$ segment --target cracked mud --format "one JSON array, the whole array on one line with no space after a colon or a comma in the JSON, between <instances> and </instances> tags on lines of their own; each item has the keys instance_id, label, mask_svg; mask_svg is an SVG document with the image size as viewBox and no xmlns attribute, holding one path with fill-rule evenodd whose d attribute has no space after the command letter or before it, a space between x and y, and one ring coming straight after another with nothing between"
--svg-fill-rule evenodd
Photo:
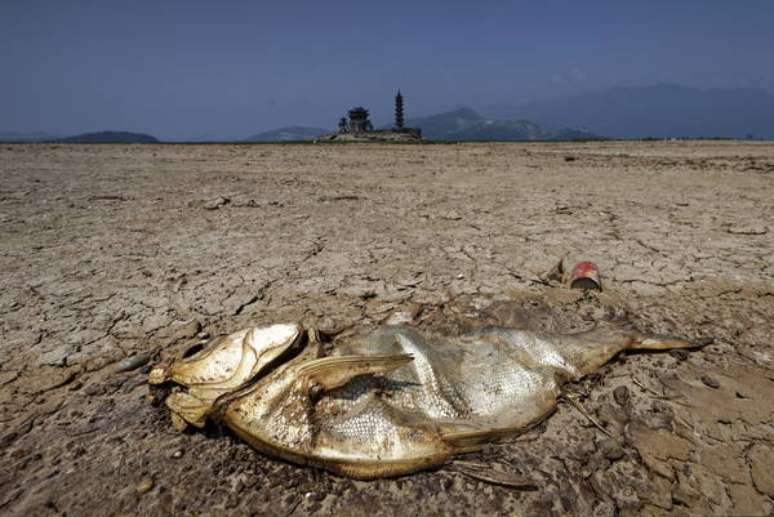
<instances>
[{"instance_id":1,"label":"cracked mud","mask_svg":"<svg viewBox=\"0 0 774 517\"><path fill-rule=\"evenodd\" d=\"M0 338L0 512L11 515L172 514L386 514L769 515L774 509L774 348L774 268L774 145L721 142L648 143L287 146L175 146L0 145ZM716 339L699 351L619 356L597 374L573 385L553 416L523 436L464 458L470 464L536 481L536 490L526 491L474 479L453 464L411 476L370 482L355 481L266 458L220 427L183 435L173 431L166 411L148 402L147 370L152 362L177 356L212 337L254 324L291 320L330 330L397 319L452 334L488 322L568 333L588 329L598 320L627 319L644 332ZM601 294L572 291L544 279L562 255L567 265L586 258L599 264L605 289Z\"/></svg>"}]
</instances>

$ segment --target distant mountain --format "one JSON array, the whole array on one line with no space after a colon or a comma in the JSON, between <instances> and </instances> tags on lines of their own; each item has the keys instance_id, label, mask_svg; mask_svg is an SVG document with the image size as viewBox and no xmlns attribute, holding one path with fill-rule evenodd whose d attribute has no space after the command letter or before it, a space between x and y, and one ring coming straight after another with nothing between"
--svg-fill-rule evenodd
<instances>
[{"instance_id":1,"label":"distant mountain","mask_svg":"<svg viewBox=\"0 0 774 517\"><path fill-rule=\"evenodd\" d=\"M423 137L435 140L447 139L447 136L459 133L472 127L485 119L471 108L463 107L458 109L426 117L408 119L405 125L408 127L419 127L422 131Z\"/></svg>"},{"instance_id":2,"label":"distant mountain","mask_svg":"<svg viewBox=\"0 0 774 517\"><path fill-rule=\"evenodd\" d=\"M239 142L243 140L243 136L239 134L219 133L203 133L177 138L173 140L164 140L167 141L194 143L220 143Z\"/></svg>"},{"instance_id":3,"label":"distant mountain","mask_svg":"<svg viewBox=\"0 0 774 517\"><path fill-rule=\"evenodd\" d=\"M546 130L534 123L527 120L508 120L486 119L470 108L464 107L455 110L427 117L410 119L406 122L406 127L417 127L421 129L423 137L430 140L477 141L549 140L562 140L593 139L598 137L588 132L568 129L552 130Z\"/></svg>"},{"instance_id":4,"label":"distant mountain","mask_svg":"<svg viewBox=\"0 0 774 517\"><path fill-rule=\"evenodd\" d=\"M664 137L709 137L742 138L749 136L770 139L774 138L774 96L765 90L752 88L716 89L704 90L669 84L658 84L644 87L616 87L592 93L508 106L490 106L485 112L496 113L500 116L526 118L549 127L562 125L585 128L594 133L607 137L621 138Z\"/></svg>"},{"instance_id":5,"label":"distant mountain","mask_svg":"<svg viewBox=\"0 0 774 517\"><path fill-rule=\"evenodd\" d=\"M56 140L62 137L61 136L43 132L0 132L0 141L5 142L25 142L48 141Z\"/></svg>"},{"instance_id":6,"label":"distant mountain","mask_svg":"<svg viewBox=\"0 0 774 517\"><path fill-rule=\"evenodd\" d=\"M103 131L99 132L87 133L59 139L58 141L63 142L92 143L157 143L160 141L155 137L147 134L119 131Z\"/></svg>"},{"instance_id":7,"label":"distant mountain","mask_svg":"<svg viewBox=\"0 0 774 517\"><path fill-rule=\"evenodd\" d=\"M323 134L329 132L329 130L314 127L290 126L260 133L253 135L245 139L245 141L256 142L287 141L301 141L314 140L318 138Z\"/></svg>"}]
</instances>

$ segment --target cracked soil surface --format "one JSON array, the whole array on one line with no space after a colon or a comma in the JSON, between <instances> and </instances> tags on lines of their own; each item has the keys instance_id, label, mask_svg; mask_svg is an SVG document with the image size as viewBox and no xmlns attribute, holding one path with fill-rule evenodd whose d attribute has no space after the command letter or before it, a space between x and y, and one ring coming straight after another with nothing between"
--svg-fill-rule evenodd
<instances>
[{"instance_id":1,"label":"cracked soil surface","mask_svg":"<svg viewBox=\"0 0 774 517\"><path fill-rule=\"evenodd\" d=\"M422 145L0 145L0 491L0 514L9 515L413 515L771 515L774 504L774 144L751 142L601 142L593 143ZM567 391L605 431L596 426L566 399L546 422L514 439L463 459L535 480L535 490L512 489L465 476L453 465L401 478L361 483L265 457L215 425L202 432L175 433L165 409L151 403L146 378L149 365L215 336L252 324L295 321L328 329L380 323L397 311L409 312L416 325L454 333L492 322L570 332L590 328L600 319L626 319L642 330L694 338L713 337L715 343L695 352L625 354ZM605 289L602 293L574 291L540 276L565 255L568 265L585 258L599 264Z\"/></svg>"}]
</instances>

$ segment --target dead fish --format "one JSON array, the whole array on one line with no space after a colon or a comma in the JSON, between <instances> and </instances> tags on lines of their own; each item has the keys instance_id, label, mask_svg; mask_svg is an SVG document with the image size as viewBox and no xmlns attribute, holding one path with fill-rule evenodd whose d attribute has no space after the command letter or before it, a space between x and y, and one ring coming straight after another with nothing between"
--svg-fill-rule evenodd
<instances>
[{"instance_id":1,"label":"dead fish","mask_svg":"<svg viewBox=\"0 0 774 517\"><path fill-rule=\"evenodd\" d=\"M458 454L476 450L495 439L516 434L541 421L554 410L562 384L593 372L622 350L686 348L704 345L670 337L646 336L634 330L608 326L575 335L550 335L502 327L489 327L463 336L447 336L425 333L404 325L382 327L336 342L333 354L320 358L319 345L313 338L302 352L251 384L243 381L243 388L221 396L207 414L221 421L256 449L299 464L316 466L343 475L363 479L401 475L444 464ZM179 401L167 405L195 426L203 422L199 414L181 410ZM191 387L178 376L175 382Z\"/></svg>"},{"instance_id":2,"label":"dead fish","mask_svg":"<svg viewBox=\"0 0 774 517\"><path fill-rule=\"evenodd\" d=\"M194 355L168 365L160 365L153 368L149 375L149 384L160 384L169 380L188 388L186 392L180 391L173 392L166 400L166 404L173 414L173 420L178 428L184 427L186 422L198 427L203 427L207 416L218 397L235 391L251 380L265 368L299 342L303 332L301 326L296 324L276 324L266 327L254 327L242 330L218 339L208 347Z\"/></svg>"}]
</instances>

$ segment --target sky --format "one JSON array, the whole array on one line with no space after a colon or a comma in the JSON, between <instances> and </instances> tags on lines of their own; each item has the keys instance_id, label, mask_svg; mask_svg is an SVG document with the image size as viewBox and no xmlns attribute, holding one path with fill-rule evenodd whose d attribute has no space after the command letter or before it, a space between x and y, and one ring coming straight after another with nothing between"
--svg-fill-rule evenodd
<instances>
[{"instance_id":1,"label":"sky","mask_svg":"<svg viewBox=\"0 0 774 517\"><path fill-rule=\"evenodd\" d=\"M404 93L407 118L465 106L516 105L533 100L593 91L608 87L672 83L703 88L754 86L774 92L774 0L528 1L339 1L275 0L225 1L0 0L0 131L44 131L60 135L109 129L147 132L163 139L238 138L282 126L299 125L331 128L352 105L368 106L377 125L391 121L393 96L398 87Z\"/></svg>"}]
</instances>

